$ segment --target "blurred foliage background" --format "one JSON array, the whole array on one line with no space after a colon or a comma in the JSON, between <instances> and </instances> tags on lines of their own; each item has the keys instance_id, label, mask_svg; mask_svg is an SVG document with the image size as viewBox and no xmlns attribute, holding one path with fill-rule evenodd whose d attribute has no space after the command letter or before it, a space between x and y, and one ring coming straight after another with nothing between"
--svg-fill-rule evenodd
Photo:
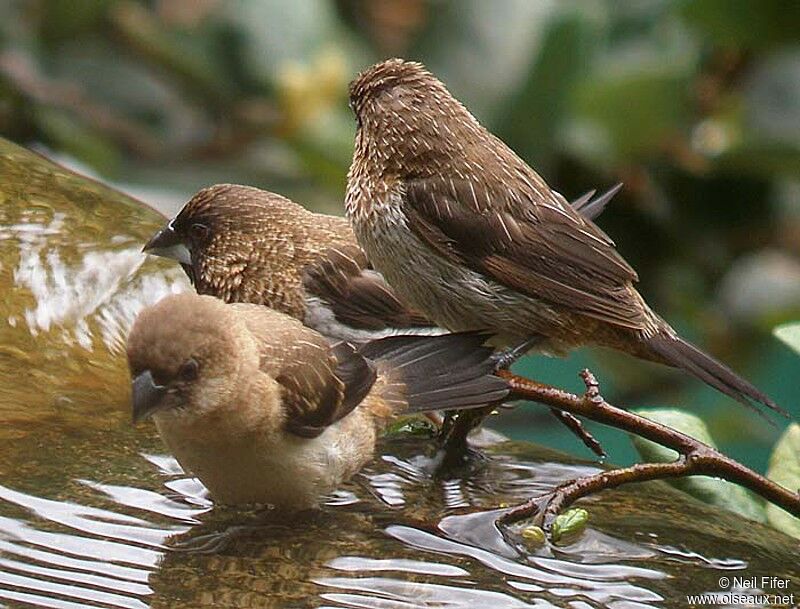
<instances>
[{"instance_id":1,"label":"blurred foliage background","mask_svg":"<svg viewBox=\"0 0 800 609\"><path fill-rule=\"evenodd\" d=\"M150 0L7 0L0 4L0 134L114 185L171 214L197 189L216 182L240 182L281 192L312 208L339 214L355 128L345 98L349 80L363 67L391 55L424 61L478 117L569 198L622 181L626 186L598 221L641 275L641 287L651 304L687 336L750 378L796 415L800 415L800 360L770 334L775 324L800 318L800 2L793 0L459 0ZM578 390L577 370L588 365L600 376L608 399L627 406L677 405L702 413L722 449L762 471L778 429L689 378L621 356L586 349L565 360L527 359L521 371ZM534 408L521 408L498 417L494 424L511 435L590 455ZM614 462L627 462L634 454L626 438L602 432Z\"/></svg>"}]
</instances>

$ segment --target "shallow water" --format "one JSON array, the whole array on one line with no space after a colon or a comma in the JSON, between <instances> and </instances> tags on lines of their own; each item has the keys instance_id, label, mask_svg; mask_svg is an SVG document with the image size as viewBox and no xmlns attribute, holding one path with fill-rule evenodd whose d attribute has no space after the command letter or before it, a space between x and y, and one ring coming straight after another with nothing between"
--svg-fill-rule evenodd
<instances>
[{"instance_id":1,"label":"shallow water","mask_svg":"<svg viewBox=\"0 0 800 609\"><path fill-rule=\"evenodd\" d=\"M202 488L165 453L152 427L131 428L127 407L128 381L124 360L124 338L135 311L167 293L187 287L179 271L168 264L145 260L138 250L162 219L154 212L96 184L78 178L0 140L0 477L0 607L375 607L389 609L436 608L612 607L687 607L685 595L720 591L719 577L768 575L791 580L788 589L800 599L800 571L797 540L729 514L720 514L657 483L604 493L582 503L590 512L590 525L578 539L560 546L531 546L514 530L500 532L492 525L498 506L544 492L564 480L597 470L597 464L576 462L527 444L494 442L470 470L443 477L434 474L431 442L425 438L385 439L378 458L320 510L288 519L265 510L241 511L213 508Z\"/></svg>"},{"instance_id":2,"label":"shallow water","mask_svg":"<svg viewBox=\"0 0 800 609\"><path fill-rule=\"evenodd\" d=\"M423 439L388 439L377 460L321 510L289 519L267 512L213 509L199 484L182 473L173 459L163 455L153 433L133 433L122 425L116 430L90 433L56 425L16 455L27 465L4 477L0 492L0 599L14 606L78 607L87 605L107 607L375 607L405 609L412 607L604 607L687 606L682 594L717 591L720 576L768 574L800 582L795 543L765 528L727 515L716 518L709 509L664 490L608 493L588 502L592 524L579 539L563 546L531 547L514 531L501 535L493 525L494 507L542 492L561 480L593 470L592 464L567 464L525 445L501 443L486 450L487 460L467 476L437 480L426 456L431 443Z\"/></svg>"}]
</instances>

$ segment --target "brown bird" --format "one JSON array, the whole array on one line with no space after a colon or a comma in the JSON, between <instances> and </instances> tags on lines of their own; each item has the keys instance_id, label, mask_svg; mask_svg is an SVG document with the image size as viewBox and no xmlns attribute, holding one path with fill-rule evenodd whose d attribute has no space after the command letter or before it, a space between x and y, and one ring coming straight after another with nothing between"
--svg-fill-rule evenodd
<instances>
[{"instance_id":1,"label":"brown bird","mask_svg":"<svg viewBox=\"0 0 800 609\"><path fill-rule=\"evenodd\" d=\"M152 415L162 439L184 468L198 477L218 502L235 504L264 502L285 509L308 508L359 470L373 455L378 433L395 415L441 409L482 407L503 399L508 393L507 383L492 373L514 359L482 345L487 335L472 333L437 336L396 336L369 342L357 347L345 342L331 346L326 338L294 319L264 306L245 304L226 304L217 298L187 293L168 297L141 312L133 326L126 346L132 382L132 405L134 422Z\"/></svg>"},{"instance_id":2,"label":"brown bird","mask_svg":"<svg viewBox=\"0 0 800 609\"><path fill-rule=\"evenodd\" d=\"M203 189L194 196L175 217L144 246L145 252L175 259L180 262L199 294L209 294L230 302L246 302L265 305L292 316L331 338L341 340L361 340L399 333L439 333L443 332L420 313L403 304L384 280L369 264L345 218L313 213L285 197L252 187L223 184ZM572 204L587 217L595 217L620 188L616 187L598 197L593 190L578 199Z\"/></svg>"},{"instance_id":3,"label":"brown bird","mask_svg":"<svg viewBox=\"0 0 800 609\"><path fill-rule=\"evenodd\" d=\"M195 194L179 213L145 245L144 252L177 259L199 293L213 295L227 302L245 302L265 305L291 316L331 338L341 340L362 340L399 333L442 333L426 317L401 303L379 274L371 269L365 256L357 244L346 218L309 212L297 203L274 193L246 186L223 184L204 189Z\"/></svg>"},{"instance_id":4,"label":"brown bird","mask_svg":"<svg viewBox=\"0 0 800 609\"><path fill-rule=\"evenodd\" d=\"M594 223L577 212L504 143L485 129L449 92L445 85L418 63L393 58L367 69L350 84L350 101L357 123L353 161L348 176L346 211L358 240L371 262L401 298L450 331L480 329L500 334L500 343L515 343L524 338L536 338L538 350L557 355L588 343L624 351L635 356L682 369L748 406L751 399L778 410L771 399L725 366L679 337L666 321L653 312L636 289L637 274L617 252L613 241Z\"/></svg>"}]
</instances>

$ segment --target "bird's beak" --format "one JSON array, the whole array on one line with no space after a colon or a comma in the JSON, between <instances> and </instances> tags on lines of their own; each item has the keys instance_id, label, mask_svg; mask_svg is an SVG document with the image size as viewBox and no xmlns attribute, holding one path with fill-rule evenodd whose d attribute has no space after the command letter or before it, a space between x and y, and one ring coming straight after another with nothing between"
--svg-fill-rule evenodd
<instances>
[{"instance_id":1,"label":"bird's beak","mask_svg":"<svg viewBox=\"0 0 800 609\"><path fill-rule=\"evenodd\" d=\"M170 223L163 228L154 235L143 248L143 252L150 254L173 259L184 265L192 266L191 251L181 239Z\"/></svg>"},{"instance_id":2,"label":"bird's beak","mask_svg":"<svg viewBox=\"0 0 800 609\"><path fill-rule=\"evenodd\" d=\"M156 385L150 370L145 370L134 379L132 383L132 419L134 424L152 415L161 406L162 398L165 396L167 389L164 385Z\"/></svg>"}]
</instances>

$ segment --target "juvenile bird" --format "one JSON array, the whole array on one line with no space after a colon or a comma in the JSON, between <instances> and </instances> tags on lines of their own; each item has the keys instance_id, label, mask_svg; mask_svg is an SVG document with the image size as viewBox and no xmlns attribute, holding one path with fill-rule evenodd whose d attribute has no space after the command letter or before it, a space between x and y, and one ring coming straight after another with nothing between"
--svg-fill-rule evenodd
<instances>
[{"instance_id":1,"label":"juvenile bird","mask_svg":"<svg viewBox=\"0 0 800 609\"><path fill-rule=\"evenodd\" d=\"M252 187L222 184L204 189L194 195L179 213L145 245L144 252L176 259L180 263L199 293L214 295L228 302L247 302L265 305L290 315L329 337L341 340L361 340L399 333L442 333L440 329L420 313L402 303L380 274L371 268L345 218L315 213L282 196ZM587 216L597 215L620 188L616 187L595 198L593 191L576 200L573 205Z\"/></svg>"},{"instance_id":2,"label":"juvenile bird","mask_svg":"<svg viewBox=\"0 0 800 609\"><path fill-rule=\"evenodd\" d=\"M482 345L487 336L475 333L434 336L396 336L365 343L357 348L344 342L331 346L326 338L290 317L256 304L225 304L217 298L187 293L168 297L141 312L133 325L126 348L132 381L132 406L134 422L152 415L162 439L184 468L198 477L218 502L234 504L265 503L289 510L310 507L358 471L373 455L378 432L396 415L437 409L482 407L503 399L508 393L506 382L492 374L509 359Z\"/></svg>"},{"instance_id":3,"label":"juvenile bird","mask_svg":"<svg viewBox=\"0 0 800 609\"><path fill-rule=\"evenodd\" d=\"M653 312L636 289L637 274L617 252L613 241L594 223L577 212L504 143L485 129L449 92L444 84L418 63L393 58L368 68L350 84L350 103L357 121L353 161L349 171L345 206L357 239L371 262L401 298L450 331L478 329L499 333L501 343L517 342L522 338L538 339L537 349L558 355L585 344L595 344L682 369L738 401L750 405L750 399L778 410L775 402L726 367L679 337L666 321Z\"/></svg>"}]
</instances>

